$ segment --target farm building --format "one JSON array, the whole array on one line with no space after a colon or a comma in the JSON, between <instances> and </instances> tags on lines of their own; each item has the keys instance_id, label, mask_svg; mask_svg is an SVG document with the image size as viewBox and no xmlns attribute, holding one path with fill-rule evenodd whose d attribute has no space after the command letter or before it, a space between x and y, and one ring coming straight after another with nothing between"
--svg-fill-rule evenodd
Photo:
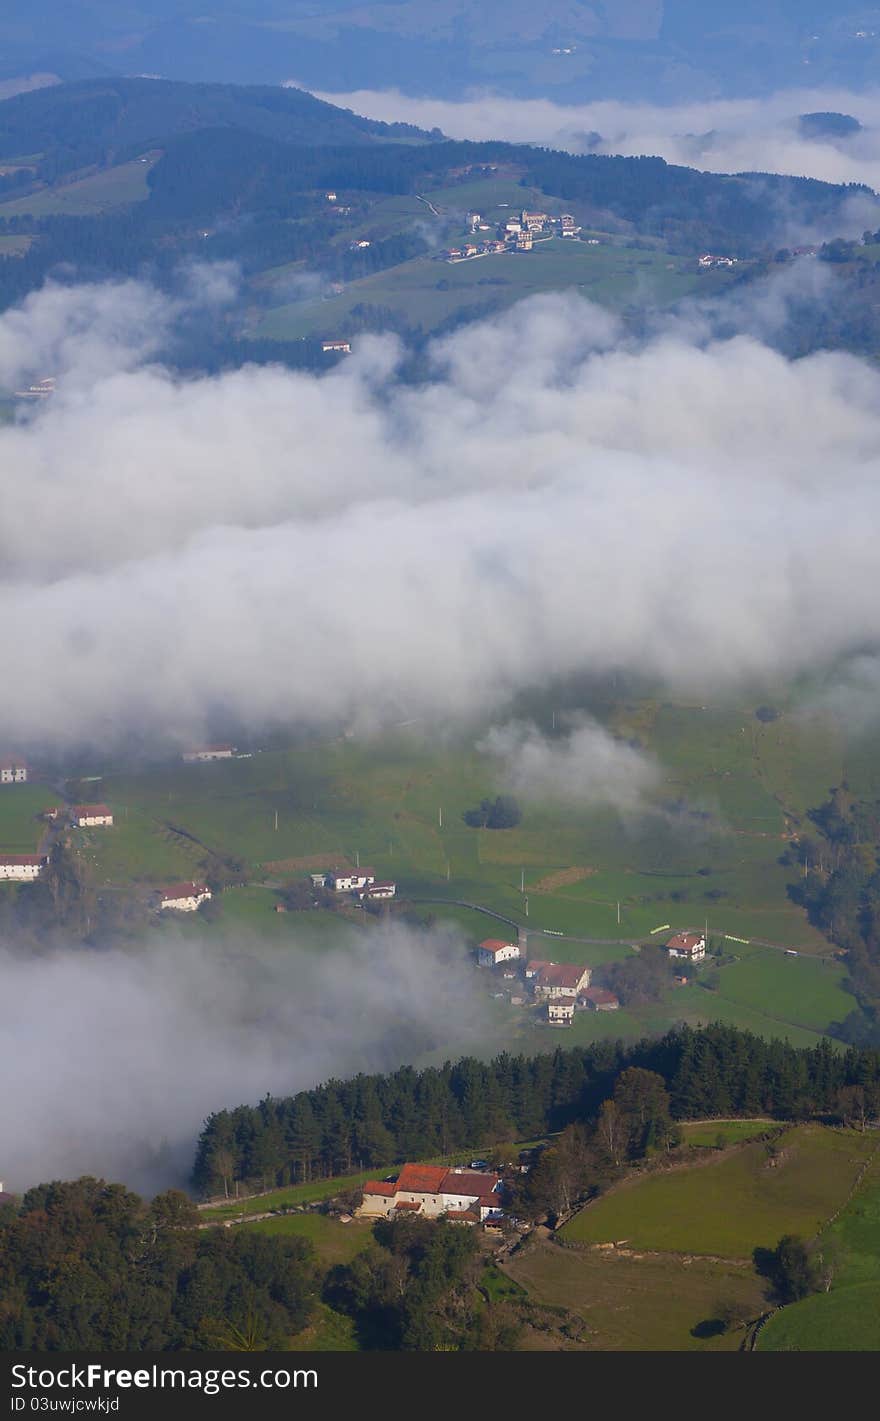
<instances>
[{"instance_id":1,"label":"farm building","mask_svg":"<svg viewBox=\"0 0 880 1421\"><path fill-rule=\"evenodd\" d=\"M202 903L212 898L212 894L205 883L187 882L170 885L159 891L158 900L159 911L168 910L184 912L195 912Z\"/></svg>"},{"instance_id":2,"label":"farm building","mask_svg":"<svg viewBox=\"0 0 880 1421\"><path fill-rule=\"evenodd\" d=\"M396 1181L369 1181L364 1184L363 1202L357 1211L359 1215L393 1217L402 1213L418 1213L424 1217L455 1216L462 1222L479 1223L489 1219L501 1217L503 1213L502 1180L499 1174L442 1166L429 1166L407 1163L402 1168Z\"/></svg>"},{"instance_id":3,"label":"farm building","mask_svg":"<svg viewBox=\"0 0 880 1421\"><path fill-rule=\"evenodd\" d=\"M698 961L704 959L706 954L705 936L690 932L678 932L665 944L671 958L680 958L692 961Z\"/></svg>"},{"instance_id":4,"label":"farm building","mask_svg":"<svg viewBox=\"0 0 880 1421\"><path fill-rule=\"evenodd\" d=\"M572 999L557 1001L551 1000L547 1002L548 1019L549 1025L560 1026L570 1026L573 1021L575 1005Z\"/></svg>"},{"instance_id":5,"label":"farm building","mask_svg":"<svg viewBox=\"0 0 880 1421\"><path fill-rule=\"evenodd\" d=\"M480 943L478 950L478 962L480 966L494 966L506 961L518 959L520 955L520 950L518 944L496 939L487 939Z\"/></svg>"},{"instance_id":6,"label":"farm building","mask_svg":"<svg viewBox=\"0 0 880 1421\"><path fill-rule=\"evenodd\" d=\"M390 899L396 896L396 883L389 881L376 881L357 891L358 898L362 901L373 901Z\"/></svg>"},{"instance_id":7,"label":"farm building","mask_svg":"<svg viewBox=\"0 0 880 1421\"><path fill-rule=\"evenodd\" d=\"M236 753L236 746L225 744L207 746L190 750L182 753L182 758L185 763L193 763L208 762L233 758Z\"/></svg>"},{"instance_id":8,"label":"farm building","mask_svg":"<svg viewBox=\"0 0 880 1421\"><path fill-rule=\"evenodd\" d=\"M28 766L22 757L7 757L0 761L0 784L19 783L28 781Z\"/></svg>"},{"instance_id":9,"label":"farm building","mask_svg":"<svg viewBox=\"0 0 880 1421\"><path fill-rule=\"evenodd\" d=\"M580 992L589 986L591 971L589 967L577 964L565 964L547 963L542 965L540 971L533 975L532 980L533 990L536 998L548 1000L570 999L573 1003Z\"/></svg>"},{"instance_id":10,"label":"farm building","mask_svg":"<svg viewBox=\"0 0 880 1421\"><path fill-rule=\"evenodd\" d=\"M620 1003L616 995L609 990L599 987L591 987L580 993L579 1001L588 1008L598 1011L613 1011L619 1009Z\"/></svg>"},{"instance_id":11,"label":"farm building","mask_svg":"<svg viewBox=\"0 0 880 1421\"><path fill-rule=\"evenodd\" d=\"M375 883L375 876L371 869L355 869L357 870L333 871L326 876L326 886L336 892L352 892L366 887Z\"/></svg>"},{"instance_id":12,"label":"farm building","mask_svg":"<svg viewBox=\"0 0 880 1421\"><path fill-rule=\"evenodd\" d=\"M70 811L74 825L81 828L88 827L113 826L113 812L106 804L93 804L73 806Z\"/></svg>"},{"instance_id":13,"label":"farm building","mask_svg":"<svg viewBox=\"0 0 880 1421\"><path fill-rule=\"evenodd\" d=\"M0 879L23 881L33 881L39 877L48 860L46 856L35 854L0 854Z\"/></svg>"},{"instance_id":14,"label":"farm building","mask_svg":"<svg viewBox=\"0 0 880 1421\"><path fill-rule=\"evenodd\" d=\"M351 353L352 348L350 340L340 339L328 339L322 341L322 352L327 353Z\"/></svg>"}]
</instances>

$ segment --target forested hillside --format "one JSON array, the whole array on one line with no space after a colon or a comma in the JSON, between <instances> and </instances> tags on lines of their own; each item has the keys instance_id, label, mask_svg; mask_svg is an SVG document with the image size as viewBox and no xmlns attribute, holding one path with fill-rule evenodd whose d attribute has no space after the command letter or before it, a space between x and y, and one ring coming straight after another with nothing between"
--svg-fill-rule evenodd
<instances>
[{"instance_id":1,"label":"forested hillside","mask_svg":"<svg viewBox=\"0 0 880 1421\"><path fill-rule=\"evenodd\" d=\"M379 1166L558 1131L576 1123L593 1123L622 1073L632 1067L658 1075L669 1091L671 1116L679 1120L711 1116L772 1114L780 1119L805 1118L837 1109L842 1090L880 1086L880 1051L836 1052L829 1043L801 1050L717 1024L699 1031L683 1029L631 1046L610 1042L530 1057L504 1054L487 1063L472 1058L419 1072L408 1066L392 1074L328 1082L314 1090L217 1113L209 1118L199 1141L193 1175L194 1186L203 1194L219 1193L235 1179L267 1185Z\"/></svg>"}]
</instances>

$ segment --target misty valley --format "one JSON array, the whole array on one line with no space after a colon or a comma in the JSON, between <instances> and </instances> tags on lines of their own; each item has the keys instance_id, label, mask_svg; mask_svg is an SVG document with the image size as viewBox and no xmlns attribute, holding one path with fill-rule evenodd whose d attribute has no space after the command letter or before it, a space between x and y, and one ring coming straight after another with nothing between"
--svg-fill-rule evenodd
<instances>
[{"instance_id":1,"label":"misty valley","mask_svg":"<svg viewBox=\"0 0 880 1421\"><path fill-rule=\"evenodd\" d=\"M245 21L215 4L197 22L172 6L90 7L75 41L50 0L0 28L0 590L8 647L0 698L0 1036L10 1073L0 1112L0 1345L6 1355L267 1354L528 1354L567 1353L872 1352L880 1347L880 628L874 596L880 453L880 110L864 61L877 37L860 16L747 12L700 39L686 4L628 5L626 25L587 5L578 17L485 6L479 28L455 6L396 5L393 40L384 7L265 6Z\"/></svg>"}]
</instances>

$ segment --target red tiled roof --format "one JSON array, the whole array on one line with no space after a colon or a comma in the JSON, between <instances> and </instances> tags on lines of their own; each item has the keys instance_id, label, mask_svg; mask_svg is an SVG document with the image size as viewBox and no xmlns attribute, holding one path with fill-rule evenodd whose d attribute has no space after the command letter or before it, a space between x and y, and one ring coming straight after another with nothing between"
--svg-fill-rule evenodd
<instances>
[{"instance_id":1,"label":"red tiled roof","mask_svg":"<svg viewBox=\"0 0 880 1421\"><path fill-rule=\"evenodd\" d=\"M548 964L540 970L539 979L539 985L549 987L569 988L573 989L577 987L587 969L583 965L569 964Z\"/></svg>"},{"instance_id":2,"label":"red tiled roof","mask_svg":"<svg viewBox=\"0 0 880 1421\"><path fill-rule=\"evenodd\" d=\"M540 972L544 969L553 965L551 962L537 959L526 962L526 974L529 975Z\"/></svg>"},{"instance_id":3,"label":"red tiled roof","mask_svg":"<svg viewBox=\"0 0 880 1421\"><path fill-rule=\"evenodd\" d=\"M465 1170L461 1171L450 1171L446 1173L439 1192L451 1194L471 1195L475 1196L490 1193L500 1178L497 1174Z\"/></svg>"},{"instance_id":4,"label":"red tiled roof","mask_svg":"<svg viewBox=\"0 0 880 1421\"><path fill-rule=\"evenodd\" d=\"M28 768L28 762L22 757L8 756L0 759L0 770Z\"/></svg>"},{"instance_id":5,"label":"red tiled roof","mask_svg":"<svg viewBox=\"0 0 880 1421\"><path fill-rule=\"evenodd\" d=\"M167 901L192 897L208 891L206 884L188 882L170 885L160 890L162 900Z\"/></svg>"},{"instance_id":6,"label":"red tiled roof","mask_svg":"<svg viewBox=\"0 0 880 1421\"><path fill-rule=\"evenodd\" d=\"M415 1212L421 1209L421 1203L417 1201L408 1201L400 1200L395 1203L395 1210L410 1211Z\"/></svg>"},{"instance_id":7,"label":"red tiled roof","mask_svg":"<svg viewBox=\"0 0 880 1421\"><path fill-rule=\"evenodd\" d=\"M501 1200L497 1194L487 1194L479 1197L477 1201L478 1206L482 1208L501 1208Z\"/></svg>"},{"instance_id":8,"label":"red tiled roof","mask_svg":"<svg viewBox=\"0 0 880 1421\"><path fill-rule=\"evenodd\" d=\"M517 945L504 940L494 939L487 939L480 943L481 950L496 952L504 948Z\"/></svg>"},{"instance_id":9,"label":"red tiled roof","mask_svg":"<svg viewBox=\"0 0 880 1421\"><path fill-rule=\"evenodd\" d=\"M367 1181L363 1186L363 1190L365 1194L376 1195L384 1197L393 1197L397 1190L397 1184L392 1182L380 1181Z\"/></svg>"},{"instance_id":10,"label":"red tiled roof","mask_svg":"<svg viewBox=\"0 0 880 1421\"><path fill-rule=\"evenodd\" d=\"M46 856L35 854L14 854L2 853L0 856L0 861L3 865L12 866L42 865L47 862Z\"/></svg>"},{"instance_id":11,"label":"red tiled roof","mask_svg":"<svg viewBox=\"0 0 880 1421\"><path fill-rule=\"evenodd\" d=\"M446 1220L467 1220L475 1222L479 1222L478 1216L475 1210L468 1209L466 1210L447 1210L445 1214Z\"/></svg>"},{"instance_id":12,"label":"red tiled roof","mask_svg":"<svg viewBox=\"0 0 880 1421\"><path fill-rule=\"evenodd\" d=\"M606 989L599 987L592 987L585 990L580 994L582 999L593 1003L597 1005L602 1005L619 1004L619 999L614 993Z\"/></svg>"},{"instance_id":13,"label":"red tiled roof","mask_svg":"<svg viewBox=\"0 0 880 1421\"><path fill-rule=\"evenodd\" d=\"M697 947L703 940L700 935L690 932L678 932L671 937L666 944L666 948L672 948L682 950L688 950Z\"/></svg>"},{"instance_id":14,"label":"red tiled roof","mask_svg":"<svg viewBox=\"0 0 880 1421\"><path fill-rule=\"evenodd\" d=\"M438 1193L448 1172L445 1166L430 1166L406 1163L401 1170L397 1182L396 1189L401 1192L405 1191L431 1193Z\"/></svg>"},{"instance_id":15,"label":"red tiled roof","mask_svg":"<svg viewBox=\"0 0 880 1421\"><path fill-rule=\"evenodd\" d=\"M112 811L106 804L87 804L72 806L72 813L77 817L103 817L108 816L112 817Z\"/></svg>"}]
</instances>

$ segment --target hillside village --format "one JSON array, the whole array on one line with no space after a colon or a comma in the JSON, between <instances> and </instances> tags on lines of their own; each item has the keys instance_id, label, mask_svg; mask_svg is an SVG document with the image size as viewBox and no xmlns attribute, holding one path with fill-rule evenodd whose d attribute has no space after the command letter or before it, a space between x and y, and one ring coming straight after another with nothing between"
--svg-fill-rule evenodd
<instances>
[{"instance_id":1,"label":"hillside village","mask_svg":"<svg viewBox=\"0 0 880 1421\"><path fill-rule=\"evenodd\" d=\"M467 222L473 240L460 246L446 249L441 259L455 263L483 256L513 251L531 251L535 242L545 241L555 236L572 239L578 238L582 230L571 214L553 216L544 212L522 210L516 215L501 219L494 227L477 212L468 213ZM599 246L599 238L592 237L583 239L590 245ZM477 233L493 233L490 237L477 238Z\"/></svg>"}]
</instances>

